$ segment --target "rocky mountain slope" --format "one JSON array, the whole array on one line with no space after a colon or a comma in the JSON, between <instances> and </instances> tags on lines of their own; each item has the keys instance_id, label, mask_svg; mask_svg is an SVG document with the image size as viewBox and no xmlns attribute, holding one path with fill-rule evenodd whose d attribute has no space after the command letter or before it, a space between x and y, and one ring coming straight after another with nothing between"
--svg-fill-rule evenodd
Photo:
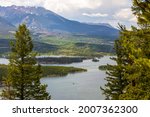
<instances>
[{"instance_id":1,"label":"rocky mountain slope","mask_svg":"<svg viewBox=\"0 0 150 117\"><path fill-rule=\"evenodd\" d=\"M92 24L83 23L76 21L69 20L51 11L45 9L41 7L33 7L15 6L10 6L6 7L0 7L0 17L4 19L11 24L17 27L19 24L26 23L29 29L33 32L37 33L41 33L50 35L55 34L67 34L85 36L98 37L102 38L111 39L116 39L118 36L118 30L114 28L109 25L104 24L100 23L101 24L96 24L90 23ZM0 28L1 31L3 29L1 28ZM11 27L10 30L12 30Z\"/></svg>"}]
</instances>

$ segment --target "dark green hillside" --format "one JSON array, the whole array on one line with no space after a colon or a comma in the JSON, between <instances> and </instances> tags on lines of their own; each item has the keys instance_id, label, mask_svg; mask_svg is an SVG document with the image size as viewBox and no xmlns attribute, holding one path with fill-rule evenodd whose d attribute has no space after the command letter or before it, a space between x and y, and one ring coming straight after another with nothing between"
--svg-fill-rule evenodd
<instances>
[{"instance_id":1,"label":"dark green hillside","mask_svg":"<svg viewBox=\"0 0 150 117\"><path fill-rule=\"evenodd\" d=\"M113 47L113 43L112 41L108 41L101 39L92 38L86 37L88 38L82 37L76 37L72 36L68 37L64 37L50 36L52 37L48 37L42 38L37 41L33 41L34 45L34 51L35 51L41 54L55 55L59 55L76 56L86 56L90 57L95 56L100 56L104 54L105 53L112 53L114 52ZM10 41L14 41L10 39L0 39L0 55L8 53L10 50Z\"/></svg>"},{"instance_id":2,"label":"dark green hillside","mask_svg":"<svg viewBox=\"0 0 150 117\"><path fill-rule=\"evenodd\" d=\"M58 51L56 51L50 54L61 55L78 56L89 56L87 57L96 56L100 56L104 54L105 53L112 53L114 52L113 47L113 41L105 40L101 38L95 38L79 36L74 36L61 35L57 36L43 36L39 41L44 43L56 45L59 47Z\"/></svg>"},{"instance_id":3,"label":"dark green hillside","mask_svg":"<svg viewBox=\"0 0 150 117\"><path fill-rule=\"evenodd\" d=\"M40 42L33 41L35 42L33 42L34 46L34 51L36 51L40 53L47 53L53 51L57 51L58 47L57 45L48 44Z\"/></svg>"},{"instance_id":4,"label":"dark green hillside","mask_svg":"<svg viewBox=\"0 0 150 117\"><path fill-rule=\"evenodd\" d=\"M5 19L1 17L0 18L0 28L1 26L0 30L0 34L4 33L5 34L9 34L9 31L15 31L16 29L17 28Z\"/></svg>"},{"instance_id":5,"label":"dark green hillside","mask_svg":"<svg viewBox=\"0 0 150 117\"><path fill-rule=\"evenodd\" d=\"M0 39L0 54L2 54L6 53L10 51L10 45L9 47L10 43L10 40L4 39Z\"/></svg>"},{"instance_id":6,"label":"dark green hillside","mask_svg":"<svg viewBox=\"0 0 150 117\"><path fill-rule=\"evenodd\" d=\"M40 53L47 53L51 51L55 51L59 48L55 45L47 44L45 43L33 41L35 42L33 42L34 46L34 51L36 51ZM0 54L2 54L10 52L10 42L15 40L5 39L0 39Z\"/></svg>"},{"instance_id":7,"label":"dark green hillside","mask_svg":"<svg viewBox=\"0 0 150 117\"><path fill-rule=\"evenodd\" d=\"M81 43L77 43L75 44L77 48L82 48L80 47L85 48L87 47L92 48L90 49L96 52L103 52L110 53L114 52L113 45L108 44L110 45L102 44L95 44Z\"/></svg>"}]
</instances>

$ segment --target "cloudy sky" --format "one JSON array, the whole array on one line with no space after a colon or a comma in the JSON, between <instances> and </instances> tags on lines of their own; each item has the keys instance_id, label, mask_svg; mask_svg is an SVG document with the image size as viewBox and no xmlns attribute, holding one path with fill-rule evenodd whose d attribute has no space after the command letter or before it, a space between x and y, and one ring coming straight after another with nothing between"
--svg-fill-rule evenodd
<instances>
[{"instance_id":1,"label":"cloudy sky","mask_svg":"<svg viewBox=\"0 0 150 117\"><path fill-rule=\"evenodd\" d=\"M109 23L114 26L116 27L118 23L120 23L125 25L128 27L130 27L130 25L135 25L136 23L136 19L132 14L131 10L132 0L0 0L0 5L3 6L17 5L20 6L41 6L47 9L57 13L60 15L72 20L76 20L82 22L102 23Z\"/></svg>"}]
</instances>

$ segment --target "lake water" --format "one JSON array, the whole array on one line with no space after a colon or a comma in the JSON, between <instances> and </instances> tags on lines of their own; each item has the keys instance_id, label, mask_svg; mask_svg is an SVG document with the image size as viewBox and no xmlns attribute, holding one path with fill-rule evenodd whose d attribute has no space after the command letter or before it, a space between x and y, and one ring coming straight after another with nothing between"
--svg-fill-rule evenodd
<instances>
[{"instance_id":1,"label":"lake water","mask_svg":"<svg viewBox=\"0 0 150 117\"><path fill-rule=\"evenodd\" d=\"M9 64L9 63L8 59L2 58L0 58L0 64L5 64L5 65Z\"/></svg>"},{"instance_id":2,"label":"lake water","mask_svg":"<svg viewBox=\"0 0 150 117\"><path fill-rule=\"evenodd\" d=\"M42 78L41 81L43 84L47 84L48 85L47 90L50 94L53 100L101 100L105 99L104 95L102 95L102 91L100 90L100 86L102 86L103 87L106 82L104 79L106 76L106 75L105 71L102 71L97 68L101 65L111 64L115 64L115 62L110 59L110 56L105 56L101 58L100 57L99 62L92 62L92 60L84 60L84 61L80 63L66 64L54 64L52 65L59 66L71 66L75 67L84 68L88 70L87 72L78 73L70 74L66 76L62 77L50 77ZM0 64L8 64L8 60L6 59L0 59Z\"/></svg>"},{"instance_id":3,"label":"lake water","mask_svg":"<svg viewBox=\"0 0 150 117\"><path fill-rule=\"evenodd\" d=\"M102 95L102 91L100 90L100 86L102 86L103 87L106 82L104 79L106 76L106 75L105 71L101 71L97 68L101 65L111 64L115 64L115 62L110 59L110 56L106 56L100 59L99 58L99 62L92 62L92 60L85 60L81 63L75 63L67 65L65 64L66 65L61 64L60 66L71 66L75 67L84 68L88 70L87 72L78 73L70 74L66 76L62 77L58 77L44 78L41 80L41 82L48 85L47 91L48 91L54 100L101 100L105 99L104 95ZM55 64L53 65L58 65L56 64Z\"/></svg>"}]
</instances>

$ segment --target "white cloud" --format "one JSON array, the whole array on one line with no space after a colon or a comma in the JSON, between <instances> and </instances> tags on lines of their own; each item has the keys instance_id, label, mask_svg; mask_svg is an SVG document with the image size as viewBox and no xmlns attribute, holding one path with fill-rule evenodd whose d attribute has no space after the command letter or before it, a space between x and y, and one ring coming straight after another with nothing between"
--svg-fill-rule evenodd
<instances>
[{"instance_id":1,"label":"white cloud","mask_svg":"<svg viewBox=\"0 0 150 117\"><path fill-rule=\"evenodd\" d=\"M131 9L129 8L124 8L126 9L122 9L114 15L116 18L123 19L128 19L132 16Z\"/></svg>"},{"instance_id":2,"label":"white cloud","mask_svg":"<svg viewBox=\"0 0 150 117\"><path fill-rule=\"evenodd\" d=\"M117 19L124 20L126 20L134 22L138 21L136 19L136 18L132 13L131 8L126 8L122 9L113 16Z\"/></svg>"},{"instance_id":3,"label":"white cloud","mask_svg":"<svg viewBox=\"0 0 150 117\"><path fill-rule=\"evenodd\" d=\"M102 2L101 1L103 0L0 0L0 4L4 6L16 5L20 6L24 5L22 6L42 6L48 9L58 13L59 12L71 11L81 9L94 9L100 6L101 6Z\"/></svg>"},{"instance_id":4,"label":"white cloud","mask_svg":"<svg viewBox=\"0 0 150 117\"><path fill-rule=\"evenodd\" d=\"M137 18L135 17L132 18L128 20L132 22L137 22Z\"/></svg>"},{"instance_id":5,"label":"white cloud","mask_svg":"<svg viewBox=\"0 0 150 117\"><path fill-rule=\"evenodd\" d=\"M98 7L102 4L101 0L45 0L44 7L45 7L50 10L52 10L58 13L59 12L63 12L68 11L66 12L70 11L82 9L94 9Z\"/></svg>"},{"instance_id":6,"label":"white cloud","mask_svg":"<svg viewBox=\"0 0 150 117\"><path fill-rule=\"evenodd\" d=\"M127 0L111 0L111 5L120 6L125 6L129 4L130 2Z\"/></svg>"},{"instance_id":7,"label":"white cloud","mask_svg":"<svg viewBox=\"0 0 150 117\"><path fill-rule=\"evenodd\" d=\"M90 13L92 14L87 13L83 13L82 15L90 17L104 17L108 16L108 14L96 13Z\"/></svg>"},{"instance_id":8,"label":"white cloud","mask_svg":"<svg viewBox=\"0 0 150 117\"><path fill-rule=\"evenodd\" d=\"M117 8L128 7L126 6L130 7L131 6L132 0L101 0L103 4L103 8L104 6L106 8L107 6L108 10L110 9L113 10Z\"/></svg>"},{"instance_id":9,"label":"white cloud","mask_svg":"<svg viewBox=\"0 0 150 117\"><path fill-rule=\"evenodd\" d=\"M44 2L43 0L0 0L0 4L4 6L9 6L13 5L22 6L36 6L34 5L38 6L42 6Z\"/></svg>"}]
</instances>

